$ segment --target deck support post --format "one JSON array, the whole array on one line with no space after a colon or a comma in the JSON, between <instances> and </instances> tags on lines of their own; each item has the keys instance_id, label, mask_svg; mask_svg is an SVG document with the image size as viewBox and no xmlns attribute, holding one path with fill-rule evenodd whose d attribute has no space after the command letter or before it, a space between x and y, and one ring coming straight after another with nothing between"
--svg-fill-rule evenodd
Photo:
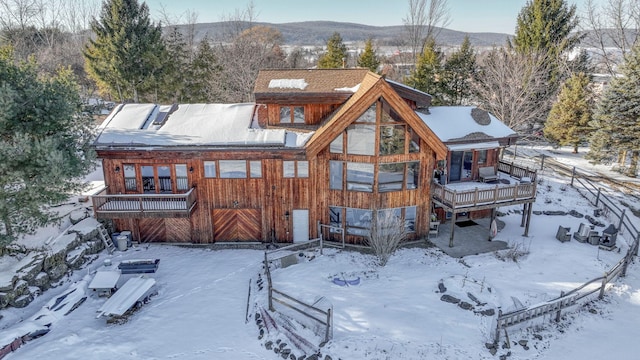
<instances>
[{"instance_id":1,"label":"deck support post","mask_svg":"<svg viewBox=\"0 0 640 360\"><path fill-rule=\"evenodd\" d=\"M456 215L457 215L453 209L452 210L451 227L449 243L449 247L453 247L454 233L456 219Z\"/></svg>"},{"instance_id":2,"label":"deck support post","mask_svg":"<svg viewBox=\"0 0 640 360\"><path fill-rule=\"evenodd\" d=\"M530 221L532 213L532 207L533 203L527 203L528 205L527 216L525 229L524 236L528 238L528 234L530 225Z\"/></svg>"},{"instance_id":3,"label":"deck support post","mask_svg":"<svg viewBox=\"0 0 640 360\"><path fill-rule=\"evenodd\" d=\"M527 211L527 203L524 203L523 205L523 209L521 219L521 225L519 226L524 227L525 225L525 223Z\"/></svg>"}]
</instances>

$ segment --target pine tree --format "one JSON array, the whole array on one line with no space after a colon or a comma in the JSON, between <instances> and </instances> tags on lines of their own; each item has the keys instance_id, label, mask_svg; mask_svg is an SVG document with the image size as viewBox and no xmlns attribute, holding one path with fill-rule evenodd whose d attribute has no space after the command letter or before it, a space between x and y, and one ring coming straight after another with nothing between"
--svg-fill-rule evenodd
<instances>
[{"instance_id":1,"label":"pine tree","mask_svg":"<svg viewBox=\"0 0 640 360\"><path fill-rule=\"evenodd\" d=\"M220 75L222 71L222 67L219 63L214 51L210 44L208 37L205 36L200 42L194 59L189 68L188 77L183 96L185 102L194 103L203 103L222 102L223 98L222 94L224 87L220 81Z\"/></svg>"},{"instance_id":2,"label":"pine tree","mask_svg":"<svg viewBox=\"0 0 640 360\"><path fill-rule=\"evenodd\" d=\"M380 61L373 47L373 43L372 39L368 39L365 43L365 47L363 53L359 57L357 63L357 67L367 68L373 72L377 72L380 64Z\"/></svg>"},{"instance_id":3,"label":"pine tree","mask_svg":"<svg viewBox=\"0 0 640 360\"><path fill-rule=\"evenodd\" d=\"M341 36L338 32L334 32L334 33L328 40L326 45L328 50L322 55L318 61L318 68L341 68L346 67L347 55L347 48L343 41Z\"/></svg>"},{"instance_id":4,"label":"pine tree","mask_svg":"<svg viewBox=\"0 0 640 360\"><path fill-rule=\"evenodd\" d=\"M523 53L545 53L550 54L552 59L556 60L559 55L566 51L572 50L580 41L583 36L573 32L578 25L575 5L568 6L566 0L529 0L518 16L515 35L513 42L517 51Z\"/></svg>"},{"instance_id":5,"label":"pine tree","mask_svg":"<svg viewBox=\"0 0 640 360\"><path fill-rule=\"evenodd\" d=\"M573 146L573 153L577 153L579 144L586 140L593 130L589 125L592 117L593 101L593 95L590 89L590 80L589 76L583 73L578 73L569 78L562 86L557 101L552 107L545 125L544 134L547 138L563 146Z\"/></svg>"},{"instance_id":6,"label":"pine tree","mask_svg":"<svg viewBox=\"0 0 640 360\"><path fill-rule=\"evenodd\" d=\"M442 68L442 54L432 38L427 44L423 53L419 55L416 67L411 73L409 77L404 80L405 84L414 88L432 95L432 101L433 105L442 105L444 102L442 96L440 80Z\"/></svg>"},{"instance_id":7,"label":"pine tree","mask_svg":"<svg viewBox=\"0 0 640 360\"><path fill-rule=\"evenodd\" d=\"M103 2L100 19L94 19L91 24L91 28L95 35L95 39L90 39L83 54L85 55L87 72L104 92L118 99L123 102L128 99L138 102L141 96L153 94L161 83L163 76L163 61L166 57L165 49L161 36L161 28L152 24L149 17L149 10L146 4L138 5L138 0L107 0Z\"/></svg>"},{"instance_id":8,"label":"pine tree","mask_svg":"<svg viewBox=\"0 0 640 360\"><path fill-rule=\"evenodd\" d=\"M176 103L181 101L186 89L187 74L190 66L188 52L191 50L187 48L187 44L181 31L177 26L172 26L167 34L163 39L165 45L167 57L163 59L163 71L161 80L162 86L158 86L158 101Z\"/></svg>"},{"instance_id":9,"label":"pine tree","mask_svg":"<svg viewBox=\"0 0 640 360\"><path fill-rule=\"evenodd\" d=\"M594 115L594 125L599 127L591 139L599 141L600 146L590 149L590 158L595 159L603 158L602 151L632 151L632 160L626 175L633 177L637 176L638 157L640 156L640 86L640 45L636 45L626 57L621 70L623 76L614 78L604 93ZM604 146L602 138L607 139Z\"/></svg>"},{"instance_id":10,"label":"pine tree","mask_svg":"<svg viewBox=\"0 0 640 360\"><path fill-rule=\"evenodd\" d=\"M544 108L545 114L543 118L547 118L551 102L557 95L560 84L571 74L562 70L570 66L560 66L567 60L562 55L567 53L574 49L584 36L574 32L578 25L575 5L569 6L566 0L528 0L518 15L515 36L513 40L514 49L520 54L537 57L541 56L545 59L547 71L544 79L548 84L544 91L535 95L540 101L540 106Z\"/></svg>"},{"instance_id":11,"label":"pine tree","mask_svg":"<svg viewBox=\"0 0 640 360\"><path fill-rule=\"evenodd\" d=\"M452 54L445 62L442 77L442 86L443 96L446 105L462 105L469 102L472 94L472 80L476 75L477 69L475 53L468 36L465 37L460 49Z\"/></svg>"},{"instance_id":12,"label":"pine tree","mask_svg":"<svg viewBox=\"0 0 640 360\"><path fill-rule=\"evenodd\" d=\"M61 68L56 75L42 76L35 62L25 63L16 63L11 51L5 48L0 51L0 131L0 246L7 244L21 235L33 232L38 227L55 222L59 215L50 206L67 200L70 194L81 189L83 185L82 178L91 170L95 156L90 148L92 137L92 119L82 113L78 86L70 70Z\"/></svg>"}]
</instances>

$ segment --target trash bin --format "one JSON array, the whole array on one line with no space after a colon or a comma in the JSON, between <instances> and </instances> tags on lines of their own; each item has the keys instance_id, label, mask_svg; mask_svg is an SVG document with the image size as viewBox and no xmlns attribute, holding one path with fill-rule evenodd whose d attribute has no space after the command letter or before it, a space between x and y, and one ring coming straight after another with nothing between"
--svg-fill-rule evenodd
<instances>
[{"instance_id":1,"label":"trash bin","mask_svg":"<svg viewBox=\"0 0 640 360\"><path fill-rule=\"evenodd\" d=\"M118 250L123 251L127 250L127 245L128 239L126 235L119 235L116 240L117 240L117 246Z\"/></svg>"},{"instance_id":2,"label":"trash bin","mask_svg":"<svg viewBox=\"0 0 640 360\"><path fill-rule=\"evenodd\" d=\"M127 230L120 232L120 235L125 236L127 236L127 247L131 247L132 245L132 236L131 231L125 231Z\"/></svg>"},{"instance_id":3,"label":"trash bin","mask_svg":"<svg viewBox=\"0 0 640 360\"><path fill-rule=\"evenodd\" d=\"M118 236L120 236L120 232L115 232L111 233L111 238L113 243L116 244Z\"/></svg>"}]
</instances>

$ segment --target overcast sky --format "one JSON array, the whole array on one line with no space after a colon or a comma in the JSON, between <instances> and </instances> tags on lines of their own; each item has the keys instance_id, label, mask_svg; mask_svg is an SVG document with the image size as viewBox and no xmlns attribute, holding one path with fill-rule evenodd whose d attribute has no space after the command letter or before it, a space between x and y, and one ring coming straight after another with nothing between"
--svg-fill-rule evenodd
<instances>
[{"instance_id":1,"label":"overcast sky","mask_svg":"<svg viewBox=\"0 0 640 360\"><path fill-rule=\"evenodd\" d=\"M280 23L320 20L355 23L378 26L402 25L408 11L408 0L252 0L257 13L256 20L261 22ZM467 32L493 32L514 34L517 15L528 0L448 0L451 22L447 28ZM163 9L173 16L183 16L188 11L198 13L197 22L213 22L220 21L239 10L245 10L250 0L145 0L154 18L159 19ZM583 9L587 0L569 0L569 4L576 4L579 10Z\"/></svg>"}]
</instances>

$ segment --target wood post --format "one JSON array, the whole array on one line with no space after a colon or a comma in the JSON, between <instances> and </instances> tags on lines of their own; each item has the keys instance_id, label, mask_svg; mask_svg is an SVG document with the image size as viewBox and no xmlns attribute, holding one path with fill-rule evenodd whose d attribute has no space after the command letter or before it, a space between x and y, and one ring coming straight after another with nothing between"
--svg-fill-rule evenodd
<instances>
[{"instance_id":1,"label":"wood post","mask_svg":"<svg viewBox=\"0 0 640 360\"><path fill-rule=\"evenodd\" d=\"M603 188L598 188L598 190L595 203L595 207L597 208L599 203L600 193L601 195L601 189Z\"/></svg>"},{"instance_id":2,"label":"wood post","mask_svg":"<svg viewBox=\"0 0 640 360\"><path fill-rule=\"evenodd\" d=\"M562 300L556 304L558 304L558 310L556 313L555 321L558 322L560 322L561 318L562 302ZM560 297L561 299L564 295L564 291L561 291Z\"/></svg>"},{"instance_id":3,"label":"wood post","mask_svg":"<svg viewBox=\"0 0 640 360\"><path fill-rule=\"evenodd\" d=\"M620 216L619 223L617 228L618 232L620 232L622 228L621 229L623 222L626 210L626 208L623 208Z\"/></svg>"},{"instance_id":4,"label":"wood post","mask_svg":"<svg viewBox=\"0 0 640 360\"><path fill-rule=\"evenodd\" d=\"M570 185L573 186L574 182L574 180L576 172L576 168L575 165L572 169L571 181Z\"/></svg>"},{"instance_id":5,"label":"wood post","mask_svg":"<svg viewBox=\"0 0 640 360\"><path fill-rule=\"evenodd\" d=\"M523 205L523 209L521 218L521 222L520 226L523 227L525 226L525 223L527 211L527 203L524 203Z\"/></svg>"},{"instance_id":6,"label":"wood post","mask_svg":"<svg viewBox=\"0 0 640 360\"><path fill-rule=\"evenodd\" d=\"M325 336L325 342L328 342L330 339L330 330L332 326L331 318L332 319L331 309L329 308L327 311L326 327Z\"/></svg>"},{"instance_id":7,"label":"wood post","mask_svg":"<svg viewBox=\"0 0 640 360\"><path fill-rule=\"evenodd\" d=\"M454 233L455 224L456 220L456 215L457 215L453 209L452 210L451 227L449 243L449 247L453 247Z\"/></svg>"},{"instance_id":8,"label":"wood post","mask_svg":"<svg viewBox=\"0 0 640 360\"><path fill-rule=\"evenodd\" d=\"M500 320L502 316L502 311L500 308L498 311L498 315L496 323L497 323L496 326L495 332L494 343L497 345L499 341L500 335L500 331L501 329L500 324Z\"/></svg>"},{"instance_id":9,"label":"wood post","mask_svg":"<svg viewBox=\"0 0 640 360\"><path fill-rule=\"evenodd\" d=\"M608 274L609 273L605 272L598 297L600 300L604 298L604 294L606 285L608 281Z\"/></svg>"},{"instance_id":10,"label":"wood post","mask_svg":"<svg viewBox=\"0 0 640 360\"><path fill-rule=\"evenodd\" d=\"M544 169L545 155L546 154L542 154L541 157L541 163L540 170L543 170Z\"/></svg>"},{"instance_id":11,"label":"wood post","mask_svg":"<svg viewBox=\"0 0 640 360\"><path fill-rule=\"evenodd\" d=\"M528 238L528 234L530 226L530 221L532 213L532 207L533 203L528 203L528 207L527 218L525 228L524 236Z\"/></svg>"}]
</instances>

